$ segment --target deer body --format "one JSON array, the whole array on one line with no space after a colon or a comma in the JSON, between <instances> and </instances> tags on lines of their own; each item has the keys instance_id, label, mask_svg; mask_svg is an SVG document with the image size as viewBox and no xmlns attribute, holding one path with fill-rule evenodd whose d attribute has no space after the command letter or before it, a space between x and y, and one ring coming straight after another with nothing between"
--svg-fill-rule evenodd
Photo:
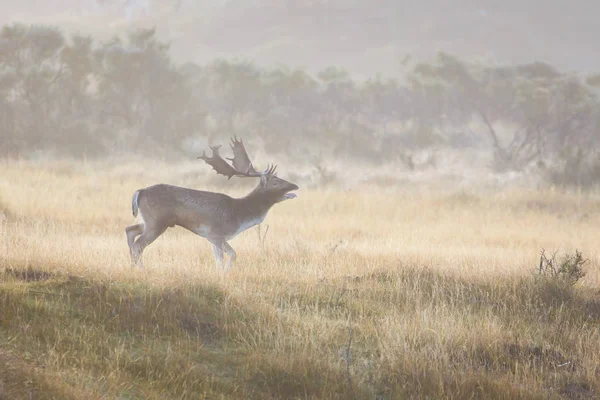
<instances>
[{"instance_id":1,"label":"deer body","mask_svg":"<svg viewBox=\"0 0 600 400\"><path fill-rule=\"evenodd\" d=\"M197 190L164 184L160 184L136 191L132 200L132 209L134 217L140 215L141 222L126 228L128 242L133 263L141 265L141 257L143 250L170 227L180 226L206 239L213 244L215 259L218 265L223 265L225 252L230 258L226 268L229 269L236 257L236 253L227 242L244 231L262 222L273 205L284 200L294 198L295 194L288 192L299 189L297 186L275 176L274 168L259 174L251 175L234 170L236 174L243 176L255 176L261 178L259 185L245 197L236 198L220 193ZM220 173L226 175L231 171L223 169L221 162L226 163L218 154L218 147L213 149L213 157L204 159ZM241 146L241 142L234 141L232 147ZM249 164L248 171L253 167Z\"/></svg>"}]
</instances>

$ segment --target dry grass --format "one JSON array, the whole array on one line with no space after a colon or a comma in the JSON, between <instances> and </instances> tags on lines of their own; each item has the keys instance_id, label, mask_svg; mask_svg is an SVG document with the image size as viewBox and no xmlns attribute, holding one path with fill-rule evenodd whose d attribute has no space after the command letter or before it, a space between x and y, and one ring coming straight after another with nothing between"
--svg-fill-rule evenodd
<instances>
[{"instance_id":1,"label":"dry grass","mask_svg":"<svg viewBox=\"0 0 600 400\"><path fill-rule=\"evenodd\" d=\"M132 222L129 199L135 189L157 182L214 188L215 179L196 165L171 167L146 161L147 172L141 166L5 161L0 182L0 399L35 399L300 398L467 398L597 398L600 394L600 291L599 254L600 197L592 194L506 190L500 192L446 189L358 187L351 189L302 189L298 199L275 206L266 222L271 226L263 249L260 245L254 229L231 241L240 258L228 275L216 271L209 243L183 230L171 230L145 251L146 270L130 269L124 227ZM590 260L586 279L573 287L534 275L540 248L569 252L577 248ZM245 191L232 181L223 190L237 195ZM346 352L351 328L353 337L348 359Z\"/></svg>"}]
</instances>

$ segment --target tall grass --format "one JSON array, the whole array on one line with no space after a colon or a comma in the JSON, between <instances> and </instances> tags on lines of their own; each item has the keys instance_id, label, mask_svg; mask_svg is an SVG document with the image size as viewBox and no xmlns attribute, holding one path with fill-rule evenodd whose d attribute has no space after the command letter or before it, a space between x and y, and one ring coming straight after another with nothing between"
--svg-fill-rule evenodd
<instances>
[{"instance_id":1,"label":"tall grass","mask_svg":"<svg viewBox=\"0 0 600 400\"><path fill-rule=\"evenodd\" d=\"M131 222L130 197L135 189L160 181L240 195L249 188L230 181L221 186L197 166L170 166L149 162L139 165L88 163L40 163L4 161L0 181L0 207L7 217L0 220L0 399L137 398L144 399L193 398L454 398L592 398L600 396L600 285L598 237L600 222L600 195L545 191L359 186L346 189L300 189L299 198L273 207L265 223L270 228L262 246L255 228L230 241L239 258L229 274L216 270L209 243L187 231L172 229L145 251L145 270L131 269L124 229ZM589 261L585 278L574 286L536 275L541 247L567 253L580 249Z\"/></svg>"}]
</instances>

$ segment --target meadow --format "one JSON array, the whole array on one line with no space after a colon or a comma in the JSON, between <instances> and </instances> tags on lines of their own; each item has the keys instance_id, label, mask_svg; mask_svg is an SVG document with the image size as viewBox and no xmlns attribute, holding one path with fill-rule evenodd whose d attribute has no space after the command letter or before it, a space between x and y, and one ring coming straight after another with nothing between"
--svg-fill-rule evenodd
<instances>
[{"instance_id":1,"label":"meadow","mask_svg":"<svg viewBox=\"0 0 600 400\"><path fill-rule=\"evenodd\" d=\"M454 187L447 185L367 183L342 187L301 185L298 198L275 206L261 227L249 230L230 242L239 255L230 273L216 269L210 243L182 229L171 229L144 252L145 269L131 268L124 228L133 222L130 197L136 189L160 182L241 195L252 187L252 182L219 179L201 163L170 165L164 162L39 162L14 160L1 162L0 187L0 400L15 399L517 399L600 398L600 194L547 189ZM541 248L560 256L580 250L586 259L586 277L573 284L538 273Z\"/></svg>"}]
</instances>

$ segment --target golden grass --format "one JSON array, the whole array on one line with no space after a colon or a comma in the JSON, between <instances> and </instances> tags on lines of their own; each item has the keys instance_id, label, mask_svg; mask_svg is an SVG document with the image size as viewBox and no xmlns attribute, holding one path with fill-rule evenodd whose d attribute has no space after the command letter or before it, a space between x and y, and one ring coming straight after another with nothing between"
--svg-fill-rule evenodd
<instances>
[{"instance_id":1,"label":"golden grass","mask_svg":"<svg viewBox=\"0 0 600 400\"><path fill-rule=\"evenodd\" d=\"M270 228L263 248L254 229L231 241L239 259L227 275L215 269L210 243L181 229L170 230L145 251L145 270L131 269L124 228L132 222L130 203L134 190L158 182L213 189L241 196L247 189L233 180L225 184L196 164L172 166L145 161L135 164L4 161L0 185L0 399L62 398L377 398L592 398L600 395L600 275L599 271L600 195L558 191L450 189L362 186L349 189L300 189L298 199L274 206L265 222ZM571 252L578 248L590 260L585 280L572 287L534 275L541 248ZM348 374L347 344L352 331Z\"/></svg>"}]
</instances>

